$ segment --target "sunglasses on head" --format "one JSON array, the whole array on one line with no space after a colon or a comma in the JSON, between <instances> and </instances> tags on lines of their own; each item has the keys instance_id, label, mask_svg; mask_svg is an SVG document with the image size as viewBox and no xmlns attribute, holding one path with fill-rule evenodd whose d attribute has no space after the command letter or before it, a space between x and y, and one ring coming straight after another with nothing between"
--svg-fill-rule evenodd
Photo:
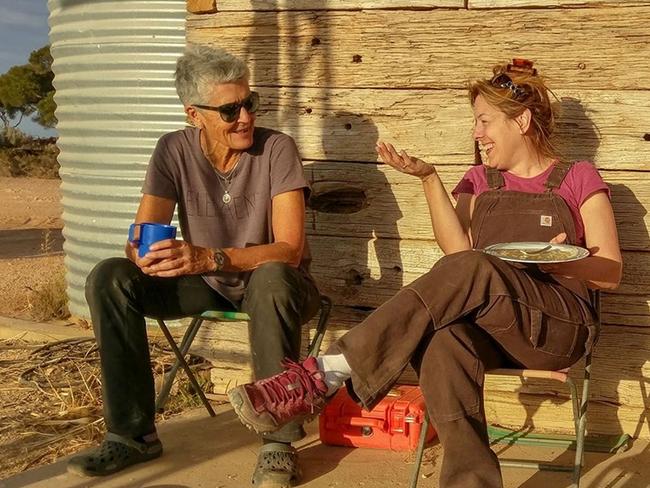
<instances>
[{"instance_id":1,"label":"sunglasses on head","mask_svg":"<svg viewBox=\"0 0 650 488\"><path fill-rule=\"evenodd\" d=\"M492 86L499 88L506 89L510 90L513 94L515 99L521 98L525 97L528 93L524 88L519 86L513 82L511 78L505 73L501 73L494 76L491 81Z\"/></svg>"},{"instance_id":2,"label":"sunglasses on head","mask_svg":"<svg viewBox=\"0 0 650 488\"><path fill-rule=\"evenodd\" d=\"M219 113L224 122L231 123L235 121L239 116L241 108L245 108L247 112L253 114L259 109L259 93L252 91L248 96L239 102L224 104L219 106L201 105L195 104L194 107L201 109L216 111Z\"/></svg>"}]
</instances>

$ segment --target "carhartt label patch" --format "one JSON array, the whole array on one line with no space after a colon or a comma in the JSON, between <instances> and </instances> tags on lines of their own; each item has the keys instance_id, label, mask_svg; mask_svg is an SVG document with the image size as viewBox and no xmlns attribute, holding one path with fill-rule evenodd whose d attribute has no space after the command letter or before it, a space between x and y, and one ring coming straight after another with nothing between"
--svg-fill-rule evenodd
<instances>
[{"instance_id":1,"label":"carhartt label patch","mask_svg":"<svg viewBox=\"0 0 650 488\"><path fill-rule=\"evenodd\" d=\"M545 215L541 215L540 218L540 226L551 227L553 219L552 216Z\"/></svg>"}]
</instances>

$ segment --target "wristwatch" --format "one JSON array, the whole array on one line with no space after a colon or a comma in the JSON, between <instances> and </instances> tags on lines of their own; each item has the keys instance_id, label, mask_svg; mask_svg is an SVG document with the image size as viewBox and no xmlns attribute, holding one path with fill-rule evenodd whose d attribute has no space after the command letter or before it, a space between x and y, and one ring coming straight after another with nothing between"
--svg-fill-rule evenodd
<instances>
[{"instance_id":1,"label":"wristwatch","mask_svg":"<svg viewBox=\"0 0 650 488\"><path fill-rule=\"evenodd\" d=\"M216 266L216 267L215 271L219 271L222 270L225 265L227 257L226 256L222 249L216 248L214 249L213 250L213 260Z\"/></svg>"}]
</instances>

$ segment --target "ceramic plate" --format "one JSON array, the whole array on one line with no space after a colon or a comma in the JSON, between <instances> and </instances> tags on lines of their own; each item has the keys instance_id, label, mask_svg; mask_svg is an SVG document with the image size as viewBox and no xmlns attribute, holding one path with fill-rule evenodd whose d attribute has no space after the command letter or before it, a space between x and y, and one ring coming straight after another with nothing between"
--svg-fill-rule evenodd
<instances>
[{"instance_id":1,"label":"ceramic plate","mask_svg":"<svg viewBox=\"0 0 650 488\"><path fill-rule=\"evenodd\" d=\"M527 263L558 263L578 260L589 256L589 252L587 249L577 246L565 244L551 244L547 242L512 242L495 244L488 247L483 251L507 261Z\"/></svg>"}]
</instances>

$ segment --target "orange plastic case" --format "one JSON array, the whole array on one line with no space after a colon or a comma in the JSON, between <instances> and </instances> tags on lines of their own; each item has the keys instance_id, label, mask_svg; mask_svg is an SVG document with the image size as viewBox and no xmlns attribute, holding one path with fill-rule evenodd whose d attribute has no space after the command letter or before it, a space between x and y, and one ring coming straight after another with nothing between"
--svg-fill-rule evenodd
<instances>
[{"instance_id":1,"label":"orange plastic case","mask_svg":"<svg viewBox=\"0 0 650 488\"><path fill-rule=\"evenodd\" d=\"M417 449L422 424L424 420L426 409L423 396L418 386L404 386L395 387L372 411L366 411L353 401L343 387L329 402L319 416L320 439L324 444L341 446L386 449L398 451L413 451ZM427 433L427 443L437 434L431 426Z\"/></svg>"}]
</instances>

